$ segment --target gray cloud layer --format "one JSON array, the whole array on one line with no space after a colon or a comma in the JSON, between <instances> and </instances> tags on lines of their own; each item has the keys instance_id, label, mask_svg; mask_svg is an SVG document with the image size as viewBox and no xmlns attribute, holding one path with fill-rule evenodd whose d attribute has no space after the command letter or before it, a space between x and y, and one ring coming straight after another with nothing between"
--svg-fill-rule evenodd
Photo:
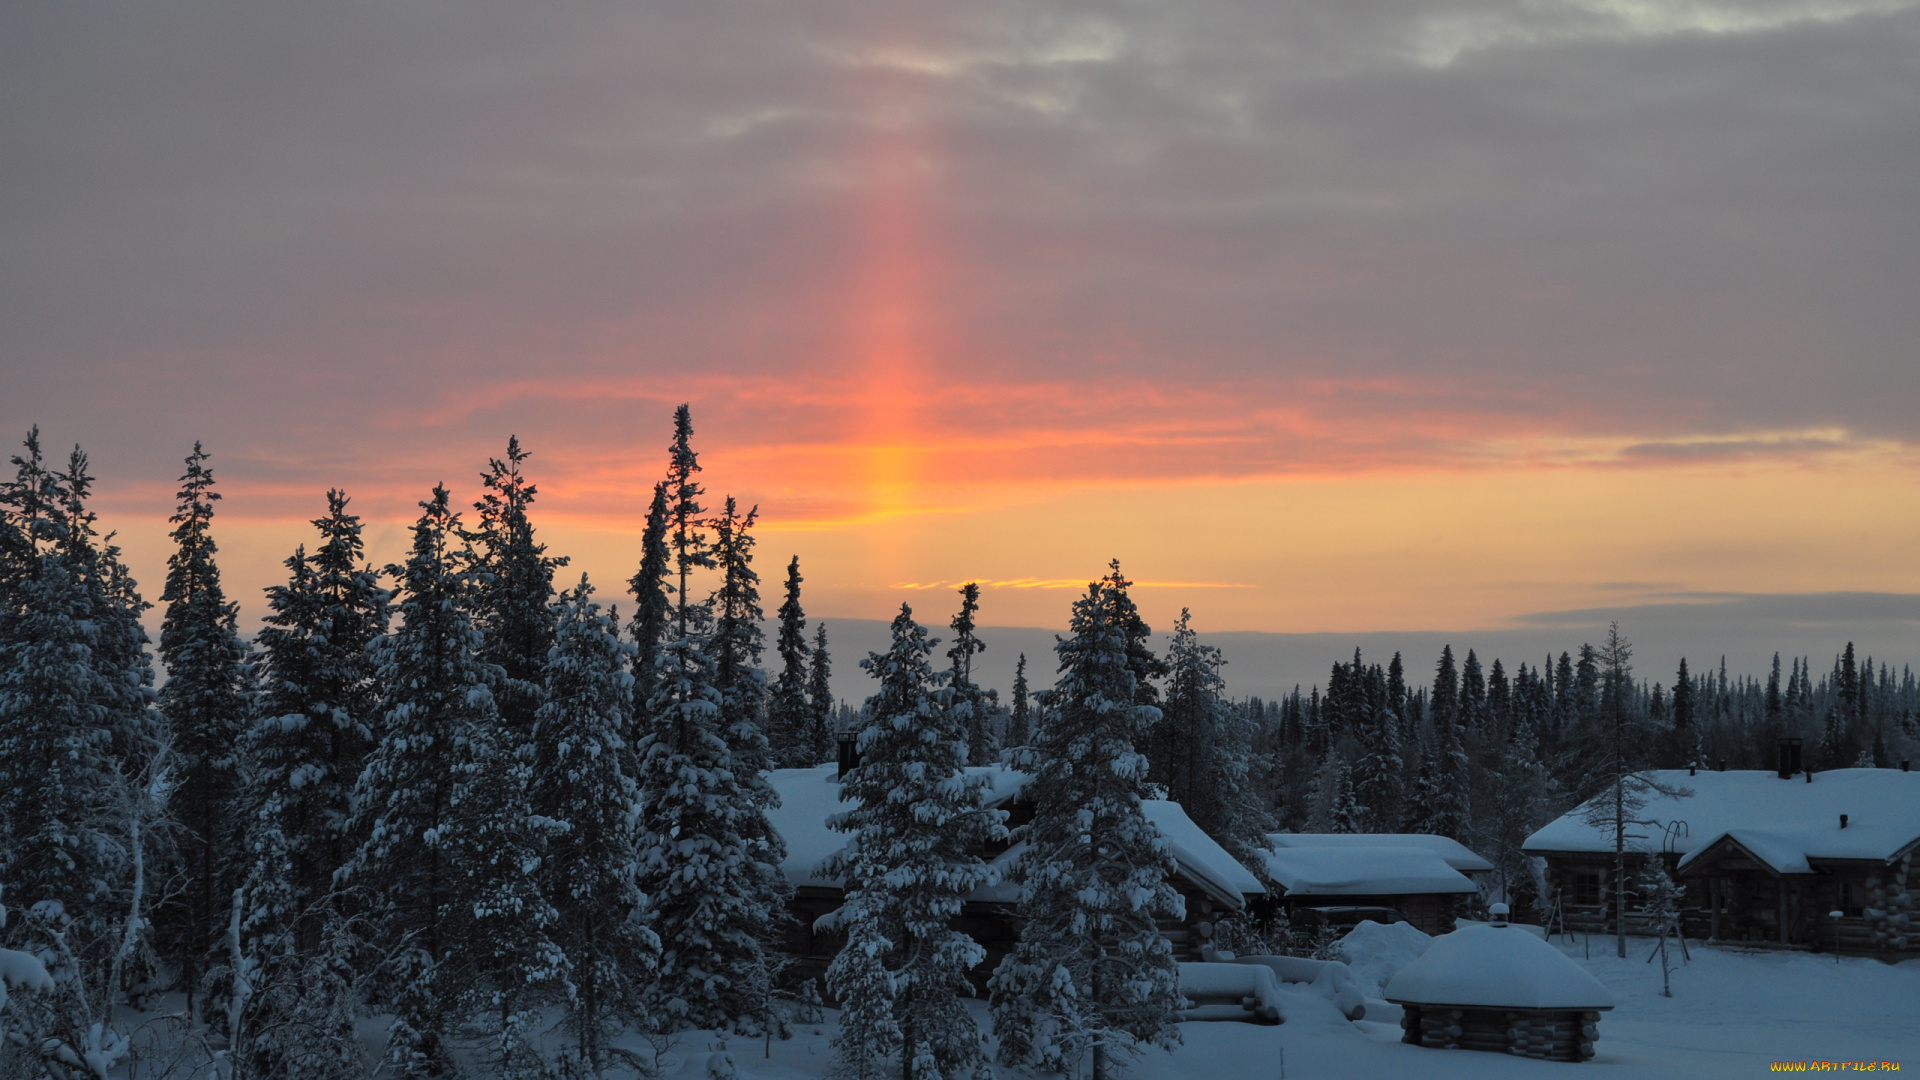
<instances>
[{"instance_id":1,"label":"gray cloud layer","mask_svg":"<svg viewBox=\"0 0 1920 1080\"><path fill-rule=\"evenodd\" d=\"M326 454L335 432L404 429L447 383L629 373L830 371L840 360L869 207L892 196L907 203L928 252L934 350L984 373L1218 381L1262 377L1400 380L1447 401L1593 432L1643 434L1642 458L1749 452L1741 433L1831 428L1908 441L1920 414L1920 6L1904 0L1685 2L779 4L723 0L697 4L12 4L0 18L0 424L38 420L107 452L174 458L192 436L261 456ZM1687 432L1726 433L1725 444L1667 442Z\"/></svg>"}]
</instances>

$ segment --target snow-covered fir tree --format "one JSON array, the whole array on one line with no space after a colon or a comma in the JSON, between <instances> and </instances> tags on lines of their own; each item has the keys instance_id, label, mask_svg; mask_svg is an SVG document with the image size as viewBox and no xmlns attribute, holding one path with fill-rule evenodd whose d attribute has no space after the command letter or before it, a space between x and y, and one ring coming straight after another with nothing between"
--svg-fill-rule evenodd
<instances>
[{"instance_id":1,"label":"snow-covered fir tree","mask_svg":"<svg viewBox=\"0 0 1920 1080\"><path fill-rule=\"evenodd\" d=\"M1166 661L1168 673L1160 727L1166 736L1158 744L1168 756L1160 771L1170 799L1180 803L1198 826L1241 859L1250 857L1254 848L1265 845L1262 836L1272 823L1254 800L1249 781L1252 729L1244 714L1224 700L1225 686L1219 670L1226 663L1217 648L1199 643L1188 609L1183 609L1169 645Z\"/></svg>"},{"instance_id":2,"label":"snow-covered fir tree","mask_svg":"<svg viewBox=\"0 0 1920 1080\"><path fill-rule=\"evenodd\" d=\"M198 442L185 462L172 536L175 546L161 599L166 606L158 650L169 677L157 696L170 732L178 784L170 800L173 817L184 828L176 845L182 882L176 903L155 909L159 947L178 972L192 1009L206 964L224 950L219 938L233 889L247 873L241 840L238 743L245 727L253 689L247 649L237 631L238 605L225 600L210 527L218 494L205 452Z\"/></svg>"},{"instance_id":3,"label":"snow-covered fir tree","mask_svg":"<svg viewBox=\"0 0 1920 1080\"><path fill-rule=\"evenodd\" d=\"M1521 849L1526 839L1550 817L1549 809L1557 787L1538 757L1538 737L1529 717L1519 717L1504 746L1485 800L1486 823L1482 830L1483 840L1478 847L1494 862L1506 901L1516 912L1542 909L1532 857Z\"/></svg>"},{"instance_id":4,"label":"snow-covered fir tree","mask_svg":"<svg viewBox=\"0 0 1920 1080\"><path fill-rule=\"evenodd\" d=\"M629 591L636 601L634 616L630 625L630 636L636 650L633 665L635 682L636 722L653 692L652 678L657 665L658 651L673 621L674 605L670 597L673 587L668 581L673 569L673 554L668 544L669 512L666 483L662 482L655 485L642 539L642 555L639 567L629 582ZM642 730L637 725L630 733L630 741L636 745Z\"/></svg>"},{"instance_id":5,"label":"snow-covered fir tree","mask_svg":"<svg viewBox=\"0 0 1920 1080\"><path fill-rule=\"evenodd\" d=\"M566 957L575 991L566 1001L566 1027L573 1038L581 1074L597 1078L618 1061L635 1065L613 1042L622 1030L649 1030L648 1003L661 943L647 925L647 898L639 890L636 760L624 734L630 729L632 646L619 641L612 620L602 614L583 575L580 585L558 599L556 641L544 673L545 702L538 714L534 741L536 756L530 800L535 814L553 823L556 831L542 865L541 884L559 914L550 936Z\"/></svg>"},{"instance_id":6,"label":"snow-covered fir tree","mask_svg":"<svg viewBox=\"0 0 1920 1080\"><path fill-rule=\"evenodd\" d=\"M1430 706L1431 729L1421 764L1421 776L1417 784L1414 819L1409 822L1412 831L1465 839L1471 824L1470 761L1465 747L1460 689L1450 646L1445 646L1438 665Z\"/></svg>"},{"instance_id":7,"label":"snow-covered fir tree","mask_svg":"<svg viewBox=\"0 0 1920 1080\"><path fill-rule=\"evenodd\" d=\"M668 1030L727 1027L756 1028L768 1022L771 948L782 921L789 886L779 866L785 846L765 816L774 794L762 773L766 752L756 713L744 727L729 725L756 704L746 678L758 678L759 606L750 564L751 537L731 501L721 524L730 562L715 598L725 605L731 703L723 692L713 643L716 614L709 604L691 604L688 591L693 570L716 567L715 552L706 535L690 411L684 403L676 411L665 493L665 538L677 582L672 627L658 649L644 733L638 746L638 776L643 806L640 887L652 902L662 950L655 1019Z\"/></svg>"},{"instance_id":8,"label":"snow-covered fir tree","mask_svg":"<svg viewBox=\"0 0 1920 1080\"><path fill-rule=\"evenodd\" d=\"M707 607L712 622L707 646L715 667L715 684L722 696L723 730L736 759L735 767L741 782L767 801L773 799L772 790L761 776L772 765L771 754L763 726L768 702L768 684L759 664L764 647L763 614L758 592L759 577L752 567L753 536L751 531L757 519L757 507L741 514L734 498L727 496L722 513L709 521L714 534L710 553L722 578Z\"/></svg>"},{"instance_id":9,"label":"snow-covered fir tree","mask_svg":"<svg viewBox=\"0 0 1920 1080\"><path fill-rule=\"evenodd\" d=\"M151 829L143 839L129 835L126 808L135 796L129 782L148 771L165 740L153 708L152 669L139 614L146 608L109 537L101 538L87 501L92 483L85 454L76 447L64 473L49 468L41 454L37 427L25 439L26 455L12 458L17 474L0 492L10 526L13 565L0 623L0 880L6 881L19 909L42 915L20 921L5 933L14 944L58 927L87 994L106 993L109 955L124 945L131 893L149 884L135 869L161 854Z\"/></svg>"},{"instance_id":10,"label":"snow-covered fir tree","mask_svg":"<svg viewBox=\"0 0 1920 1080\"><path fill-rule=\"evenodd\" d=\"M1008 748L1017 748L1027 745L1032 738L1033 722L1031 694L1026 676L1026 657L1022 652L1018 657L1011 693L1012 699L1004 741Z\"/></svg>"},{"instance_id":11,"label":"snow-covered fir tree","mask_svg":"<svg viewBox=\"0 0 1920 1080\"><path fill-rule=\"evenodd\" d=\"M1393 832L1400 820L1405 767L1401 749L1401 733L1407 695L1401 656L1396 652L1388 667L1382 700L1370 703L1355 734L1360 754L1352 767L1356 802L1367 809L1362 831Z\"/></svg>"},{"instance_id":12,"label":"snow-covered fir tree","mask_svg":"<svg viewBox=\"0 0 1920 1080\"><path fill-rule=\"evenodd\" d=\"M531 455L510 435L504 458L489 459L487 471L481 474L482 494L474 505L478 526L462 536L470 546L473 571L469 602L482 637L480 658L501 671L501 681L493 688L498 714L506 729L508 742L522 747L530 740L534 717L542 701L541 682L544 665L554 640L553 571L567 564L567 558L547 556L545 545L538 541L528 513L538 488L525 477L521 466Z\"/></svg>"},{"instance_id":13,"label":"snow-covered fir tree","mask_svg":"<svg viewBox=\"0 0 1920 1080\"><path fill-rule=\"evenodd\" d=\"M967 764L978 766L997 761L999 748L995 724L999 711L996 693L978 686L972 676L973 657L987 648L978 638L976 617L979 606L980 589L977 583L968 582L960 590L962 605L949 625L956 636L947 653L950 660L948 682L952 692L952 708L966 730L968 743Z\"/></svg>"},{"instance_id":14,"label":"snow-covered fir tree","mask_svg":"<svg viewBox=\"0 0 1920 1080\"><path fill-rule=\"evenodd\" d=\"M349 512L346 493L326 491L326 516L312 521L322 538L311 556L302 548L286 559L289 581L267 590L267 618L258 635L260 683L252 718L242 737L246 917L240 926L242 959L251 991L240 1048L255 1076L310 1076L316 1080L346 1080L365 1073L353 1024L360 1004L357 952L369 930L357 903L343 903L334 891L334 875L360 847L350 800L371 747L378 699L371 645L388 629L388 596L365 554L359 517Z\"/></svg>"},{"instance_id":15,"label":"snow-covered fir tree","mask_svg":"<svg viewBox=\"0 0 1920 1080\"><path fill-rule=\"evenodd\" d=\"M479 1025L486 1037L480 1053L492 1076L507 1078L548 1076L539 1046L542 1006L572 996L569 959L552 938L559 915L540 886L539 872L557 823L532 814L529 797L532 769L525 744L484 706L457 741L447 823L437 831L453 885L451 903L440 914L446 928L457 936L439 966L442 985L435 992L454 1014Z\"/></svg>"},{"instance_id":16,"label":"snow-covered fir tree","mask_svg":"<svg viewBox=\"0 0 1920 1080\"><path fill-rule=\"evenodd\" d=\"M828 984L842 1001L886 990L890 1010L864 1000L844 1017L835 1041L848 1072L860 1071L898 1049L905 1080L966 1080L983 1061L982 1035L959 999L973 992L966 975L986 954L977 942L951 925L966 893L988 881L988 868L977 853L985 843L1006 837L1002 812L983 809L987 777L966 774L970 728L957 710L951 671L936 675L928 661L932 644L905 604L892 625L889 652L871 655L862 665L881 684L862 710L868 722L859 735L860 763L842 779L842 799L858 805L830 819L833 828L853 834L848 849L833 865L846 881L846 903L838 918L856 929L828 972Z\"/></svg>"},{"instance_id":17,"label":"snow-covered fir tree","mask_svg":"<svg viewBox=\"0 0 1920 1080\"><path fill-rule=\"evenodd\" d=\"M639 888L651 899L655 929L662 946L654 1019L666 1029L752 1027L766 1021L770 985L769 950L783 913L776 899L786 883L760 801L733 771L733 757L722 732L721 699L701 634L672 638L660 650L647 732L638 749L642 812ZM689 624L698 626L698 609L689 612Z\"/></svg>"},{"instance_id":18,"label":"snow-covered fir tree","mask_svg":"<svg viewBox=\"0 0 1920 1080\"><path fill-rule=\"evenodd\" d=\"M703 527L704 506L698 501L706 492L694 476L701 471L697 453L690 444L693 432L689 405L683 404L676 409L674 438L670 445L668 475L660 487L666 508L664 537L671 554L671 573L678 576L674 599L675 636L686 638L692 630L691 619L696 613L689 594L690 576L695 569L713 568L714 561ZM662 643L669 638L663 632Z\"/></svg>"},{"instance_id":19,"label":"snow-covered fir tree","mask_svg":"<svg viewBox=\"0 0 1920 1080\"><path fill-rule=\"evenodd\" d=\"M300 548L287 561L289 582L267 589L268 612L258 636L260 683L252 719L239 744L245 767L243 795L249 896L253 898L247 924L248 936L280 940L298 958L317 955L328 918L342 914L327 902L335 872L350 860L361 840L352 830L352 793L374 741L379 694L371 646L388 631L390 597L366 559L361 522L343 491L329 490L327 515L311 522L321 536L313 555Z\"/></svg>"},{"instance_id":20,"label":"snow-covered fir tree","mask_svg":"<svg viewBox=\"0 0 1920 1080\"><path fill-rule=\"evenodd\" d=\"M1130 628L1143 625L1116 565L1074 605L1069 635L1059 641L1060 673L1045 719L1031 746L1016 755L1015 764L1031 773L1035 819L1020 831L1030 847L1020 866L1022 938L991 979L994 1026L1003 1063L1055 1070L1077 1069L1090 1053L1094 1080L1106 1080L1110 1069L1145 1044L1171 1045L1177 1042L1178 975L1170 944L1158 934L1156 919L1183 917L1185 904L1168 883L1176 869L1166 844L1141 811L1147 764L1133 746L1157 717L1157 709L1140 704L1139 680L1129 654Z\"/></svg>"},{"instance_id":21,"label":"snow-covered fir tree","mask_svg":"<svg viewBox=\"0 0 1920 1080\"><path fill-rule=\"evenodd\" d=\"M1317 784L1313 812L1309 819L1309 832L1349 834L1361 832L1368 810L1357 801L1350 767L1343 753L1336 749L1329 753L1321 767Z\"/></svg>"},{"instance_id":22,"label":"snow-covered fir tree","mask_svg":"<svg viewBox=\"0 0 1920 1080\"><path fill-rule=\"evenodd\" d=\"M463 939L470 920L451 917L480 899L466 892L465 861L454 847L464 825L470 826L471 805L456 806L456 796L473 785L474 741L490 742L486 733L498 723L491 690L500 672L478 658L481 636L468 613L459 553L452 548L459 524L444 487L436 487L413 531L412 551L405 566L388 568L402 586L402 626L377 644L378 679L384 690L380 705L380 738L358 780L353 802L365 838L342 877L365 894L378 935L375 945L392 958L385 980L396 1018L389 1035L388 1060L396 1074L409 1077L444 1077L454 1068L446 1033L464 991L454 953L475 944Z\"/></svg>"},{"instance_id":23,"label":"snow-covered fir tree","mask_svg":"<svg viewBox=\"0 0 1920 1080\"><path fill-rule=\"evenodd\" d=\"M808 699L808 647L806 637L806 621L800 597L802 580L798 557L794 555L788 566L784 600L777 612L778 628L776 648L781 660L781 670L774 682L768 709L767 736L775 761L783 767L803 767L820 763L813 755L809 737L813 708Z\"/></svg>"},{"instance_id":24,"label":"snow-covered fir tree","mask_svg":"<svg viewBox=\"0 0 1920 1080\"><path fill-rule=\"evenodd\" d=\"M826 624L817 625L809 662L808 699L810 711L806 742L812 761L821 762L832 761L835 753L835 733L833 727L835 704L831 688L831 662Z\"/></svg>"},{"instance_id":25,"label":"snow-covered fir tree","mask_svg":"<svg viewBox=\"0 0 1920 1080\"><path fill-rule=\"evenodd\" d=\"M103 809L115 798L116 772L109 728L103 723L96 703L113 693L89 661L96 634L93 600L81 575L59 556L42 552L16 593L20 607L6 612L4 650L0 652L0 798L6 809L0 816L0 871L19 910L31 910L36 904L55 903L78 923L74 950L93 956L109 935L110 884L120 878L127 854ZM17 945L26 924L18 921L8 934Z\"/></svg>"}]
</instances>

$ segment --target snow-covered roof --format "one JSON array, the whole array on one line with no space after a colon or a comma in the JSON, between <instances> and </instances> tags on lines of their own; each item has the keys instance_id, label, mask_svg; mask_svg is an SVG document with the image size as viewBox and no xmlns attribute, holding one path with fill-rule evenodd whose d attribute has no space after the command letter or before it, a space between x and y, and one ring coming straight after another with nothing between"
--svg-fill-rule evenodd
<instances>
[{"instance_id":1,"label":"snow-covered roof","mask_svg":"<svg viewBox=\"0 0 1920 1080\"><path fill-rule=\"evenodd\" d=\"M1810 860L1891 860L1920 844L1920 775L1888 769L1841 769L1782 780L1772 771L1703 771L1691 776L1684 770L1660 770L1645 774L1661 785L1684 793L1674 797L1649 791L1646 803L1632 817L1652 824L1629 825L1627 849L1644 853L1661 850L1673 822L1685 823L1672 828L1671 850L1681 855L1680 867L1723 838L1733 840L1777 873L1811 873ZM1528 853L1567 852L1611 853L1614 841L1612 827L1588 824L1583 806L1544 826L1522 845ZM1840 828L1840 814L1849 815L1848 828ZM1610 789L1595 799L1611 799Z\"/></svg>"},{"instance_id":2,"label":"snow-covered roof","mask_svg":"<svg viewBox=\"0 0 1920 1080\"><path fill-rule=\"evenodd\" d=\"M1189 818L1180 803L1166 800L1142 800L1142 809L1145 817L1167 841L1182 874L1214 898L1236 909L1243 907L1246 895L1264 895L1265 889L1251 872Z\"/></svg>"},{"instance_id":3,"label":"snow-covered roof","mask_svg":"<svg viewBox=\"0 0 1920 1080\"><path fill-rule=\"evenodd\" d=\"M1435 939L1424 954L1394 975L1384 988L1384 999L1397 1003L1527 1009L1612 1009L1614 997L1586 970L1544 940L1510 926L1472 925Z\"/></svg>"},{"instance_id":4,"label":"snow-covered roof","mask_svg":"<svg viewBox=\"0 0 1920 1080\"><path fill-rule=\"evenodd\" d=\"M1450 837L1424 834L1271 833L1266 836L1272 848L1330 848L1347 849L1381 847L1414 848L1426 850L1438 856L1454 869L1465 873L1488 872L1494 869L1493 864Z\"/></svg>"},{"instance_id":5,"label":"snow-covered roof","mask_svg":"<svg viewBox=\"0 0 1920 1080\"><path fill-rule=\"evenodd\" d=\"M840 801L841 787L836 763L809 768L772 770L768 778L780 799L780 806L768 812L770 822L785 841L788 852L781 868L793 885L840 888L840 880L820 873L823 861L845 849L850 836L827 827L828 818L853 807ZM1027 774L997 766L966 767L968 776L984 775L989 778L985 806L1000 807L1016 798L1031 779Z\"/></svg>"},{"instance_id":6,"label":"snow-covered roof","mask_svg":"<svg viewBox=\"0 0 1920 1080\"><path fill-rule=\"evenodd\" d=\"M1269 876L1286 888L1286 896L1389 896L1423 894L1464 894L1478 891L1473 882L1433 851L1419 847L1379 845L1360 845L1344 847L1322 846L1288 847L1263 852Z\"/></svg>"},{"instance_id":7,"label":"snow-covered roof","mask_svg":"<svg viewBox=\"0 0 1920 1080\"><path fill-rule=\"evenodd\" d=\"M821 873L824 861L845 849L850 836L827 827L828 817L851 808L840 800L842 789L835 764L811 768L774 770L768 776L782 804L769 812L769 820L786 843L787 854L781 868L793 885L839 889L841 880ZM1265 892L1257 878L1194 824L1177 802L1146 800L1142 803L1144 815L1168 841L1182 875L1222 902L1238 909L1246 896ZM1031 780L1027 774L997 766L967 768L968 775L986 775L989 783L986 806L1001 807L1017 798ZM1011 902L1017 898L1018 888L1009 883L1012 868L1027 847L1023 841L992 859L1000 883L983 886L967 896L970 901Z\"/></svg>"}]
</instances>

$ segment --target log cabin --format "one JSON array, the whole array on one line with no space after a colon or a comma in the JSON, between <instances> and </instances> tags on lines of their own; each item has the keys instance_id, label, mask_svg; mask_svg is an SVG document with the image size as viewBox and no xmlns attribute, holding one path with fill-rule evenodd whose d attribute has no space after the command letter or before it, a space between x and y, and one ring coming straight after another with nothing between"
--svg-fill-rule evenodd
<instances>
[{"instance_id":1,"label":"log cabin","mask_svg":"<svg viewBox=\"0 0 1920 1080\"><path fill-rule=\"evenodd\" d=\"M1408 922L1429 935L1451 933L1463 905L1478 898L1479 888L1471 875L1492 871L1494 865L1451 838L1418 834L1302 834L1274 833L1267 836L1271 850L1264 854L1268 877L1283 890L1276 899L1296 928L1311 922L1304 909L1389 908L1404 914Z\"/></svg>"},{"instance_id":2,"label":"log cabin","mask_svg":"<svg viewBox=\"0 0 1920 1080\"><path fill-rule=\"evenodd\" d=\"M1636 884L1651 858L1660 858L1684 891L1681 919L1685 935L1722 943L1841 952L1896 960L1920 955L1920 916L1914 905L1916 851L1920 853L1920 775L1900 769L1805 770L1783 748L1781 768L1773 771L1660 770L1644 774L1672 794L1652 793L1636 812L1625 844L1629 933L1651 933L1651 922L1641 909ZM1613 828L1594 825L1582 806L1533 833L1522 848L1543 859L1569 929L1610 932L1614 925L1616 880Z\"/></svg>"},{"instance_id":3,"label":"log cabin","mask_svg":"<svg viewBox=\"0 0 1920 1080\"><path fill-rule=\"evenodd\" d=\"M788 849L782 868L795 891L789 907L793 918L787 947L793 976L800 980L822 974L843 943L843 934L816 927L820 919L843 906L844 884L823 872L824 861L845 848L850 836L827 827L828 818L849 808L840 801L839 763L810 768L774 770L768 776L781 802L768 816ZM1176 961L1196 960L1213 918L1245 910L1250 900L1266 893L1258 879L1188 818L1177 802L1143 799L1142 812L1167 842L1177 870L1170 883L1185 901L1185 918L1160 922L1159 931L1171 943ZM1018 941L1018 887L1010 878L1027 846L1023 843L993 845L979 852L1000 878L969 893L954 924L986 949L986 960L973 970L974 981L980 986ZM1010 829L1031 821L1034 809L1024 797L1029 776L997 765L965 769L988 780L986 807L1005 812Z\"/></svg>"}]
</instances>

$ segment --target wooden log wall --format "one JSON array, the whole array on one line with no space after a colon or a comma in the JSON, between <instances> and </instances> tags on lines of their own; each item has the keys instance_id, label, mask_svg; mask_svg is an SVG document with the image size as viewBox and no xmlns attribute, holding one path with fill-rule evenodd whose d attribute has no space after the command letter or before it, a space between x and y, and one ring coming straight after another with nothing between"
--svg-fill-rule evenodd
<instances>
[{"instance_id":1,"label":"wooden log wall","mask_svg":"<svg viewBox=\"0 0 1920 1080\"><path fill-rule=\"evenodd\" d=\"M1542 1060L1585 1061L1594 1057L1599 1011L1506 1009L1492 1009L1408 1004L1403 1006L1403 1042L1434 1049L1463 1049L1505 1053Z\"/></svg>"}]
</instances>

